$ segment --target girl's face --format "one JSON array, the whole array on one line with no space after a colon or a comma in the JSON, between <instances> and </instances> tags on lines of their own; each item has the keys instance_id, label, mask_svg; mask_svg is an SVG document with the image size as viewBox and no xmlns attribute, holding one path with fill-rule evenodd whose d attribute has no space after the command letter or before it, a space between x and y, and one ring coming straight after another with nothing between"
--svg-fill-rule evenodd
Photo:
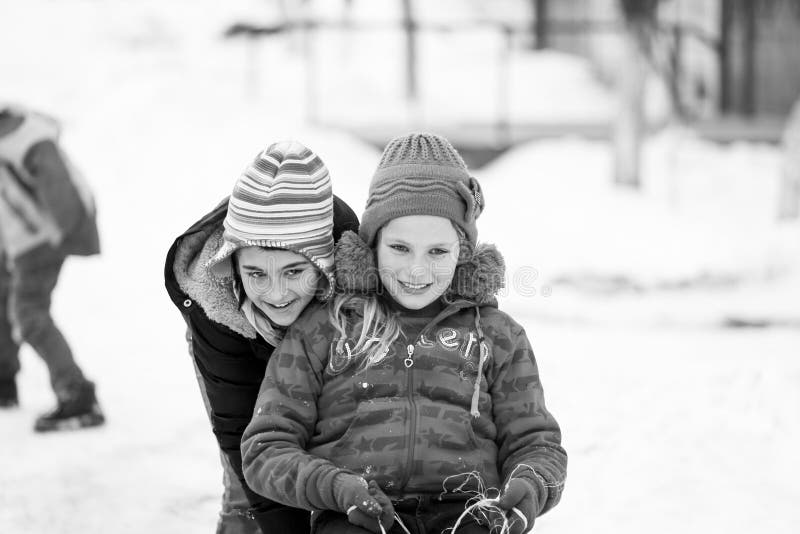
<instances>
[{"instance_id":1,"label":"girl's face","mask_svg":"<svg viewBox=\"0 0 800 534\"><path fill-rule=\"evenodd\" d=\"M314 297L318 286L320 274L318 268L303 256L294 252L278 249L267 249L255 246L241 248L236 252L239 273L246 296L275 324L281 326L290 326Z\"/></svg>"},{"instance_id":2,"label":"girl's face","mask_svg":"<svg viewBox=\"0 0 800 534\"><path fill-rule=\"evenodd\" d=\"M377 260L380 279L384 287L397 302L408 309L421 309L441 297L449 287L454 275L459 253L459 238L450 220L442 217L422 215L413 215L393 219L380 230L377 248Z\"/></svg>"}]
</instances>

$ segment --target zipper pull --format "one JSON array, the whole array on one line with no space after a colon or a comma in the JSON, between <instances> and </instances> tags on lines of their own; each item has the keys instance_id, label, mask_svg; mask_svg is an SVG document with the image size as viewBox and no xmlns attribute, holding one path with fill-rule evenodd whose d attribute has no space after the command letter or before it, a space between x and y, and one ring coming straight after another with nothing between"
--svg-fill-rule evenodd
<instances>
[{"instance_id":1,"label":"zipper pull","mask_svg":"<svg viewBox=\"0 0 800 534\"><path fill-rule=\"evenodd\" d=\"M469 338L467 346L464 352L464 358L468 360L469 360L474 342L476 341L474 334L470 330L469 334Z\"/></svg>"},{"instance_id":2,"label":"zipper pull","mask_svg":"<svg viewBox=\"0 0 800 534\"><path fill-rule=\"evenodd\" d=\"M406 367L406 368L410 368L413 364L414 362L412 357L414 352L414 346L410 344L407 347L407 352L408 356L404 359L404 363Z\"/></svg>"}]
</instances>

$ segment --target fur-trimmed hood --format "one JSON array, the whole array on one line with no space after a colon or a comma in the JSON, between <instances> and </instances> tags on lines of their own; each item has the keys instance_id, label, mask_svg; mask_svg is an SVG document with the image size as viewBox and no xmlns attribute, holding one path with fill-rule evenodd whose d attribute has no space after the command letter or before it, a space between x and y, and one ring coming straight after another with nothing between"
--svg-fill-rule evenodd
<instances>
[{"instance_id":1,"label":"fur-trimmed hood","mask_svg":"<svg viewBox=\"0 0 800 534\"><path fill-rule=\"evenodd\" d=\"M490 244L478 244L474 246L463 240L454 277L449 289L444 296L447 301L466 300L479 305L496 303L496 294L505 286L505 265L503 257L495 246ZM344 232L337 244L335 251L335 265L337 290L345 292L371 293L377 291L380 282L377 270L374 251L354 232Z\"/></svg>"},{"instance_id":2,"label":"fur-trimmed hood","mask_svg":"<svg viewBox=\"0 0 800 534\"><path fill-rule=\"evenodd\" d=\"M256 332L239 308L237 300L233 292L232 283L220 281L212 277L205 264L215 255L222 245L223 228L221 222L212 220L193 233L186 233L176 246L173 273L181 290L201 307L209 319L225 326L249 339L256 339Z\"/></svg>"}]
</instances>

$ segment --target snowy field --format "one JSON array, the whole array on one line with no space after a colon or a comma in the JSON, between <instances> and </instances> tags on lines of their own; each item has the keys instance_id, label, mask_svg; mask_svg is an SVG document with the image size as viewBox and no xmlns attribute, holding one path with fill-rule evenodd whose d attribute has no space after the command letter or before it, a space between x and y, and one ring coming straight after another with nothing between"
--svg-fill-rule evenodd
<instances>
[{"instance_id":1,"label":"snowy field","mask_svg":"<svg viewBox=\"0 0 800 534\"><path fill-rule=\"evenodd\" d=\"M525 325L539 360L549 407L561 424L571 463L562 504L537 521L536 533L795 533L800 525L800 277L800 224L774 224L780 157L775 147L741 144L719 147L672 129L646 142L643 192L634 194L609 187L611 163L607 144L570 137L520 145L477 172L486 192L487 210L479 222L482 240L496 243L508 258L509 287L500 304ZM241 169L260 148L274 140L295 136L320 154L331 170L335 192L360 212L379 151L341 132L306 125L308 98L299 36L269 38L259 46L219 37L227 24L249 16L278 20L263 1L158 0L0 0L0 98L46 109L63 120L65 146L96 191L104 250L103 256L68 261L55 296L54 312L87 375L94 379L109 423L101 429L43 436L31 432L34 417L54 403L44 366L28 348L23 349L19 409L0 414L0 533L212 533L222 487L216 449L183 340L183 323L163 289L163 257L174 238L227 194ZM338 75L329 63L317 78L320 112L357 123L398 116L399 89L369 69L387 66L395 40L384 34L363 47L357 41L328 36L316 45L343 63ZM515 71L514 114L527 120L610 116L612 96L588 77L589 68L574 58L547 53L516 57ZM429 68L424 116L485 118L492 109L444 98L462 89L457 76L492 57L466 54L471 44L485 51L484 34L451 45L446 77ZM378 16L393 1L356 2L355 16ZM723 326L735 320L773 325L766 328L731 329ZM467 97L478 100L492 88L471 86ZM549 102L560 86L571 98ZM360 83L385 83L359 94Z\"/></svg>"}]
</instances>

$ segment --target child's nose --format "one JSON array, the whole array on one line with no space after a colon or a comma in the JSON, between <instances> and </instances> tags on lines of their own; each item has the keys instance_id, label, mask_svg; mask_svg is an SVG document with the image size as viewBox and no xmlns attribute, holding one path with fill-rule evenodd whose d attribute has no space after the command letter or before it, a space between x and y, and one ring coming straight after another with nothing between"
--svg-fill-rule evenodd
<instances>
[{"instance_id":1,"label":"child's nose","mask_svg":"<svg viewBox=\"0 0 800 534\"><path fill-rule=\"evenodd\" d=\"M263 287L260 292L262 298L273 304L278 304L286 293L286 289L285 285L275 281L269 281Z\"/></svg>"},{"instance_id":2,"label":"child's nose","mask_svg":"<svg viewBox=\"0 0 800 534\"><path fill-rule=\"evenodd\" d=\"M422 257L418 257L413 259L408 266L408 274L411 282L412 280L426 278L428 273L430 270L430 262L426 258Z\"/></svg>"}]
</instances>

